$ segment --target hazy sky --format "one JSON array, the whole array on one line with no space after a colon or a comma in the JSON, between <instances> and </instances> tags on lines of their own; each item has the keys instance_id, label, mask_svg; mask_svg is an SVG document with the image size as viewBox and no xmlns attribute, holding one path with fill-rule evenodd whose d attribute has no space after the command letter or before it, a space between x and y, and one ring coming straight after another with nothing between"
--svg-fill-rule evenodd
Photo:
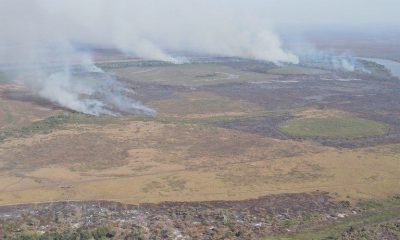
<instances>
[{"instance_id":1,"label":"hazy sky","mask_svg":"<svg viewBox=\"0 0 400 240\"><path fill-rule=\"evenodd\" d=\"M395 25L400 26L400 0L252 0L248 1L234 0L236 4L245 5L249 8L259 12L263 12L269 17L271 21L278 25L298 25L302 26L329 25L355 26L364 25Z\"/></svg>"},{"instance_id":2,"label":"hazy sky","mask_svg":"<svg viewBox=\"0 0 400 240\"><path fill-rule=\"evenodd\" d=\"M353 27L374 28L383 26L400 27L400 0L28 0L0 0L0 59L9 59L13 58L37 61L41 57L56 50L68 50L72 42L80 42L117 48L145 58L173 61L177 60L167 54L167 50L180 51L192 51L201 53L248 57L276 62L282 61L297 62L296 57L282 49L279 34L297 34L293 30L317 27L328 30L336 28L349 30ZM23 56L15 54L19 51Z\"/></svg>"}]
</instances>

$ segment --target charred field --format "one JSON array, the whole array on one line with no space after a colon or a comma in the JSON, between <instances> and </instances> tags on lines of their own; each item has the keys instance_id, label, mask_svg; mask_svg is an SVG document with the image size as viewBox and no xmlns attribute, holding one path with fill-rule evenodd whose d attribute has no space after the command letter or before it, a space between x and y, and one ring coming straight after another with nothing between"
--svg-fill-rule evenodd
<instances>
[{"instance_id":1,"label":"charred field","mask_svg":"<svg viewBox=\"0 0 400 240\"><path fill-rule=\"evenodd\" d=\"M0 82L0 212L1 234L11 240L25 235L36 239L56 234L121 239L262 239L358 239L365 231L394 240L399 236L400 150L400 79L392 75L380 65L363 62L370 72L351 72L310 64L298 66L278 66L256 61L226 58L195 59L194 63L178 65L132 59L120 59L113 55L113 62L99 61L97 65L129 88L134 99L157 111L157 116L124 115L120 117L86 115L63 108L33 95L20 84L2 78Z\"/></svg>"}]
</instances>

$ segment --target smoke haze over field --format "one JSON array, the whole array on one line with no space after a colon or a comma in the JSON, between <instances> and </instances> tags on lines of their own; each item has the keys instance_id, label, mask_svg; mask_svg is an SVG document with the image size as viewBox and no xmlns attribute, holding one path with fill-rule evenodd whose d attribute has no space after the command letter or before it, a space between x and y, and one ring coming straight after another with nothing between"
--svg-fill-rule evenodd
<instances>
[{"instance_id":1,"label":"smoke haze over field","mask_svg":"<svg viewBox=\"0 0 400 240\"><path fill-rule=\"evenodd\" d=\"M195 2L179 0L138 1L118 0L113 1L103 0L34 0L30 1L18 0L0 0L0 62L23 65L35 69L30 74L20 77L30 88L40 96L60 105L77 111L95 115L105 114L116 115L120 113L138 113L154 115L154 111L145 107L133 99L134 94L111 76L103 72L92 63L90 55L77 51L74 43L84 44L92 46L118 49L127 54L143 58L179 63L181 58L176 58L170 55L171 51L186 51L217 55L243 57L275 62L283 62L298 63L298 57L283 50L279 38L271 29L266 19L241 13L239 7L226 8L230 5L208 1ZM95 75L104 81L97 81L81 77L82 73ZM62 65L61 70L49 71L48 64ZM72 66L77 64L85 66L77 73L72 71Z\"/></svg>"},{"instance_id":2,"label":"smoke haze over field","mask_svg":"<svg viewBox=\"0 0 400 240\"><path fill-rule=\"evenodd\" d=\"M323 0L319 1L307 0L292 1L288 0L205 0L201 1L175 0L109 0L33 0L29 1L19 0L0 0L0 52L1 60L35 63L47 62L50 55L66 55L70 50L70 43L75 42L114 48L143 58L179 62L179 60L170 55L169 51L190 51L208 54L245 57L268 61L297 63L299 58L282 48L280 40L272 26L294 26L298 27L313 26L349 26L383 24L400 25L400 18L395 10L400 4L397 0L372 0L368 1L356 0Z\"/></svg>"},{"instance_id":3,"label":"smoke haze over field","mask_svg":"<svg viewBox=\"0 0 400 240\"><path fill-rule=\"evenodd\" d=\"M9 58L19 57L14 54L23 51L25 55L29 51L28 62L32 59L36 62L38 53L35 49L46 50L50 48L63 49L65 44L72 42L78 42L100 46L117 48L125 52L144 58L175 62L179 61L170 55L168 51L190 51L209 54L244 57L275 62L287 62L296 63L298 60L296 56L283 50L278 36L273 32L268 19L265 15L243 10L241 5L224 1L189 1L177 0L139 1L117 0L113 1L101 0L88 0L84 1L74 0L65 1L61 0L24 1L20 0L10 1L2 0L1 17L2 43L7 46L6 53Z\"/></svg>"},{"instance_id":4,"label":"smoke haze over field","mask_svg":"<svg viewBox=\"0 0 400 240\"><path fill-rule=\"evenodd\" d=\"M298 63L299 59L296 55L284 49L279 37L272 26L293 26L315 24L315 19L320 19L319 24L365 24L374 23L378 24L393 23L400 19L394 14L392 5L398 5L397 1L389 0L354 1L334 0L311 1L307 0L292 1L286 0L279 1L273 0L204 0L200 1L178 0L58 0L0 0L0 63L17 63L35 68L34 73L23 79L37 94L65 107L91 114L115 114L112 109L130 113L155 114L152 110L143 106L132 99L133 93L127 90L111 76L94 66L90 54L78 51L74 43L85 44L92 46L118 49L127 54L146 59L159 60L179 63L185 58L173 56L173 52L190 52L214 55L241 57L280 63ZM102 75L107 81L102 82L90 81L81 78L71 70L73 64L83 65L82 72ZM51 63L62 65L62 70L54 72L45 68ZM349 11L358 7L361 11ZM112 91L107 91L111 86L115 86ZM102 95L102 100L94 98ZM371 10L373 14L365 14Z\"/></svg>"}]
</instances>

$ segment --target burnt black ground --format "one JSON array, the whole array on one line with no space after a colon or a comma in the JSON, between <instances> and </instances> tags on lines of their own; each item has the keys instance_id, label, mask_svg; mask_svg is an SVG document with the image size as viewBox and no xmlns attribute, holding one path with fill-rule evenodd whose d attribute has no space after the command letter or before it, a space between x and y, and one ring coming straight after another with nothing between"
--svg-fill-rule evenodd
<instances>
[{"instance_id":1,"label":"burnt black ground","mask_svg":"<svg viewBox=\"0 0 400 240\"><path fill-rule=\"evenodd\" d=\"M262 106L266 111L287 110L306 107L314 107L322 109L336 109L348 112L360 117L385 123L390 127L390 131L385 136L361 138L335 140L323 139L313 139L325 145L350 148L372 146L384 143L400 143L400 78L387 78L381 79L367 75L359 75L353 80L354 74L338 73L314 76L306 75L285 76L285 82L276 81L260 82L250 82L231 84L223 84L211 86L204 86L201 90L213 92L237 100L244 100ZM286 136L277 129L278 124L291 118L289 115L276 117L270 117L241 120L235 120L217 124L220 126L277 138L292 138L286 135Z\"/></svg>"}]
</instances>

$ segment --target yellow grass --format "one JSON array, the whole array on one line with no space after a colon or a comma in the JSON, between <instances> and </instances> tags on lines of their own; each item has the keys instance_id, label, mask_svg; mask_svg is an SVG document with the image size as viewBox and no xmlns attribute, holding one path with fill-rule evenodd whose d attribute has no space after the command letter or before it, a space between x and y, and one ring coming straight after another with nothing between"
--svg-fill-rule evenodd
<instances>
[{"instance_id":1,"label":"yellow grass","mask_svg":"<svg viewBox=\"0 0 400 240\"><path fill-rule=\"evenodd\" d=\"M153 122L128 122L103 126L89 125L73 125L46 135L35 135L31 138L11 139L0 145L0 166L13 166L12 170L3 167L0 171L0 204L70 200L85 200L102 199L133 203L169 201L190 201L228 199L246 199L268 194L290 192L301 192L317 190L329 191L338 199L381 198L400 192L400 145L391 145L352 150L340 150L314 145L309 142L282 141L248 133L206 126L165 124ZM106 144L110 144L115 149L120 149L122 154L110 161ZM61 148L47 148L48 144L58 142ZM71 156L67 156L63 149L70 149Z\"/></svg>"}]
</instances>

